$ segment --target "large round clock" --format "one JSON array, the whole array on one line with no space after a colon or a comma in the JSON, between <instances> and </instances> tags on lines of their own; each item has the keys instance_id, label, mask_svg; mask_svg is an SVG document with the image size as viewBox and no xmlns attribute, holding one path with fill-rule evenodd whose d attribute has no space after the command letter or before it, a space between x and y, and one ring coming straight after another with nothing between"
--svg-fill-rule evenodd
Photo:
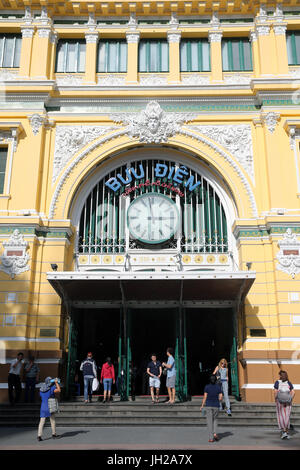
<instances>
[{"instance_id":1,"label":"large round clock","mask_svg":"<svg viewBox=\"0 0 300 470\"><path fill-rule=\"evenodd\" d=\"M171 198L159 193L154 193L150 192L137 197L129 206L127 214L127 222L130 233L133 238L147 244L157 244L162 243L168 240L174 235L178 228L179 222L179 212L175 203Z\"/></svg>"}]
</instances>

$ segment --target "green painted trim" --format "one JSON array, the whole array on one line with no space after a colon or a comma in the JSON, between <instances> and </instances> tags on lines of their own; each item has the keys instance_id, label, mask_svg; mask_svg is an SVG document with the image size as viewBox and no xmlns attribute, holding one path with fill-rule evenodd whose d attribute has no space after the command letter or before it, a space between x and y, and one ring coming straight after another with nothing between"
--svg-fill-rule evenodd
<instances>
[{"instance_id":1,"label":"green painted trim","mask_svg":"<svg viewBox=\"0 0 300 470\"><path fill-rule=\"evenodd\" d=\"M14 230L19 230L20 233L26 235L35 235L35 227L28 227L10 226L0 226L0 236L3 235L8 235L8 236L13 234Z\"/></svg>"},{"instance_id":2,"label":"green painted trim","mask_svg":"<svg viewBox=\"0 0 300 470\"><path fill-rule=\"evenodd\" d=\"M300 225L299 227L277 226L273 226L268 229L264 230L259 230L255 229L251 230L246 230L240 229L238 232L237 238L254 238L267 237L273 235L279 234L281 235L285 234L288 228L291 228L292 232L295 233L300 234Z\"/></svg>"}]
</instances>

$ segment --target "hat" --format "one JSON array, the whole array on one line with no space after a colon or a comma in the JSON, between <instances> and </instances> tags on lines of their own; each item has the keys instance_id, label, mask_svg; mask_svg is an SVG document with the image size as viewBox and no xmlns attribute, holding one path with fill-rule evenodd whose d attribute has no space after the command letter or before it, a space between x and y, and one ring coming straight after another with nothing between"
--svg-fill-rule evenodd
<instances>
[{"instance_id":1,"label":"hat","mask_svg":"<svg viewBox=\"0 0 300 470\"><path fill-rule=\"evenodd\" d=\"M51 382L52 378L51 377L47 377L45 380L45 381L42 385L41 384L40 391L44 393L45 392L49 391L51 388Z\"/></svg>"}]
</instances>

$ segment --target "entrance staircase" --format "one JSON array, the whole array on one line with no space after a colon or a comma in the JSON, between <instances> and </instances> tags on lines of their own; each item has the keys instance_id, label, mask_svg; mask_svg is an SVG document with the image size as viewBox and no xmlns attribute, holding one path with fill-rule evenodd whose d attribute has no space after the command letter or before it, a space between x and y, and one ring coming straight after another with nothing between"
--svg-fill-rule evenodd
<instances>
[{"instance_id":1,"label":"entrance staircase","mask_svg":"<svg viewBox=\"0 0 300 470\"><path fill-rule=\"evenodd\" d=\"M149 396L145 397L137 397L135 401L121 402L118 397L108 404L97 401L95 396L92 403L85 404L82 397L78 397L70 401L60 401L60 411L56 416L57 426L65 427L70 426L74 427L83 426L199 426L206 426L206 418L200 413L201 397L195 397L190 401L173 405L164 403L165 397L161 398L161 402L153 405ZM225 411L219 413L219 426L247 426L276 427L277 423L275 407L274 403L251 403L239 402L231 398L232 417L227 416ZM0 426L20 427L31 426L38 426L40 404L19 404L13 406L1 403L0 408ZM291 417L291 425L295 428L300 428L300 405L293 405Z\"/></svg>"}]
</instances>

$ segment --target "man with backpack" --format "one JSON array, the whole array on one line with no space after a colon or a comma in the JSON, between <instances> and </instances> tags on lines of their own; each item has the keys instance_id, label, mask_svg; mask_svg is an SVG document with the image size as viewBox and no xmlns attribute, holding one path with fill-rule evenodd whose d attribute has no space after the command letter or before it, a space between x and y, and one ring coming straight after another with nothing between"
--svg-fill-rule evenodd
<instances>
[{"instance_id":1,"label":"man with backpack","mask_svg":"<svg viewBox=\"0 0 300 470\"><path fill-rule=\"evenodd\" d=\"M98 377L97 376L97 371L96 364L95 360L94 360L91 352L88 352L87 357L81 364L80 366L80 370L81 370L83 374L84 384L84 397L85 403L91 402L92 400L92 387L93 379Z\"/></svg>"}]
</instances>

